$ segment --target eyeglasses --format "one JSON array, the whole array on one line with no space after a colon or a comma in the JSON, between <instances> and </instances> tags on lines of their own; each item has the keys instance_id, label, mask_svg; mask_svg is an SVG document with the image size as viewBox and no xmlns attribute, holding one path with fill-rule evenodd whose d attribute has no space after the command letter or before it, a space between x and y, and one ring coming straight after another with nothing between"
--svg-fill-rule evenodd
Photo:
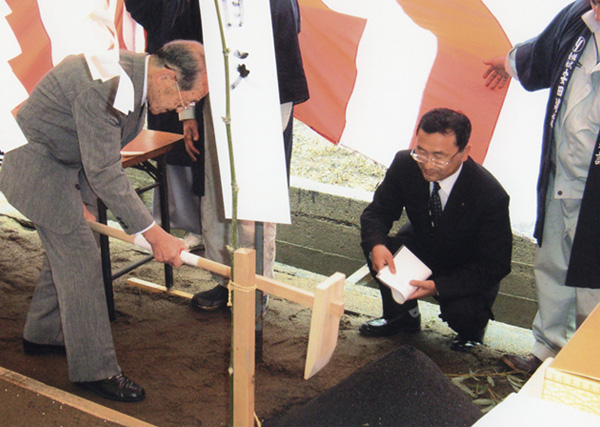
<instances>
[{"instance_id":1,"label":"eyeglasses","mask_svg":"<svg viewBox=\"0 0 600 427\"><path fill-rule=\"evenodd\" d=\"M195 104L195 102L191 102L187 104L184 103L183 100L179 86L177 80L176 76L175 78L175 82L177 90L179 95L181 105L180 109L185 110L194 106Z\"/></svg>"},{"instance_id":2,"label":"eyeglasses","mask_svg":"<svg viewBox=\"0 0 600 427\"><path fill-rule=\"evenodd\" d=\"M462 150L459 150L451 157L447 161L443 161L439 159L429 157L425 155L417 153L413 147L410 154L413 159L417 162L421 163L425 163L430 162L434 166L438 168L443 168L449 165L450 163L456 155L462 152Z\"/></svg>"}]
</instances>

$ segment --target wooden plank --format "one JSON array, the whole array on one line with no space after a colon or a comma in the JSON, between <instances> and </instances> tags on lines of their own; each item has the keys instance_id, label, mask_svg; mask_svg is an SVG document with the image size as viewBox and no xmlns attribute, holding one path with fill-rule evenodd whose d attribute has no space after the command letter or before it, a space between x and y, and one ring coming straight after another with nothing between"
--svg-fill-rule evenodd
<instances>
[{"instance_id":1,"label":"wooden plank","mask_svg":"<svg viewBox=\"0 0 600 427\"><path fill-rule=\"evenodd\" d=\"M252 427L254 423L254 398L255 356L255 326L254 322L255 314L255 266L256 260L255 251L250 249L237 249L234 254L234 266L233 303L233 416L233 425L237 427Z\"/></svg>"},{"instance_id":2,"label":"wooden plank","mask_svg":"<svg viewBox=\"0 0 600 427\"><path fill-rule=\"evenodd\" d=\"M266 293L272 294L307 307L312 307L314 302L314 294L310 291L295 287L263 276L257 275L256 278L256 286L262 291Z\"/></svg>"},{"instance_id":3,"label":"wooden plank","mask_svg":"<svg viewBox=\"0 0 600 427\"><path fill-rule=\"evenodd\" d=\"M47 385L38 381L4 368L0 367L0 377L10 383L74 408L103 420L124 426L139 427L151 427L153 425L88 400Z\"/></svg>"},{"instance_id":4,"label":"wooden plank","mask_svg":"<svg viewBox=\"0 0 600 427\"><path fill-rule=\"evenodd\" d=\"M365 264L346 279L347 281L355 284L356 285L364 285L374 279L371 276L370 271L367 264Z\"/></svg>"},{"instance_id":5,"label":"wooden plank","mask_svg":"<svg viewBox=\"0 0 600 427\"><path fill-rule=\"evenodd\" d=\"M256 277L256 284L257 288L266 293L272 294L307 307L312 308L314 307L315 297L315 293L291 285L280 282L274 279L273 279L258 275ZM328 309L332 314L338 317L342 316L344 312L344 306L343 301L333 300L328 308Z\"/></svg>"},{"instance_id":6,"label":"wooden plank","mask_svg":"<svg viewBox=\"0 0 600 427\"><path fill-rule=\"evenodd\" d=\"M343 288L346 276L340 273L336 273L315 288L315 301L312 314L304 377L305 379L309 379L324 367L330 360L337 344L340 320L341 314L334 313L331 307L334 302L341 302L343 305Z\"/></svg>"},{"instance_id":7,"label":"wooden plank","mask_svg":"<svg viewBox=\"0 0 600 427\"><path fill-rule=\"evenodd\" d=\"M168 289L164 286L140 279L136 278L131 278L126 281L127 285L138 288L145 291L152 293L164 293L175 296L185 299L192 300L193 294L181 291L170 289Z\"/></svg>"}]
</instances>

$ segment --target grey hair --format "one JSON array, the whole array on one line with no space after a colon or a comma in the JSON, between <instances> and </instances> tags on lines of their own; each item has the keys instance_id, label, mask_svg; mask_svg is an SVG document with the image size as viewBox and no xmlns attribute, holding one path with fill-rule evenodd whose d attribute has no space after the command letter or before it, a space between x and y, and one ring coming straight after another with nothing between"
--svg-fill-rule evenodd
<instances>
[{"instance_id":1,"label":"grey hair","mask_svg":"<svg viewBox=\"0 0 600 427\"><path fill-rule=\"evenodd\" d=\"M155 64L172 70L176 72L178 82L182 91L188 91L193 89L198 77L206 72L204 49L203 45L199 42L188 40L175 40L164 45L151 56L156 60Z\"/></svg>"}]
</instances>

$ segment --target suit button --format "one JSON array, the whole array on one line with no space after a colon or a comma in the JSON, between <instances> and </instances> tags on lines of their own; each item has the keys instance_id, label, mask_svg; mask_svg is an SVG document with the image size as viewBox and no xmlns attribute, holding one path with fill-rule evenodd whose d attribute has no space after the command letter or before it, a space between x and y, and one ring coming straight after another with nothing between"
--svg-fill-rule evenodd
<instances>
[{"instance_id":1,"label":"suit button","mask_svg":"<svg viewBox=\"0 0 600 427\"><path fill-rule=\"evenodd\" d=\"M80 190L80 185L78 184L76 184L75 187L77 190Z\"/></svg>"}]
</instances>

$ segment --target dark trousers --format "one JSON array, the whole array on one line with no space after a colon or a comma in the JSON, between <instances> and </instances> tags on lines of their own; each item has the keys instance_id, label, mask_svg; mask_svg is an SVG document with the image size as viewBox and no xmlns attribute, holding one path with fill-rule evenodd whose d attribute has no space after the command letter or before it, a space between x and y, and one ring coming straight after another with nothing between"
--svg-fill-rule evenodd
<instances>
[{"instance_id":1,"label":"dark trousers","mask_svg":"<svg viewBox=\"0 0 600 427\"><path fill-rule=\"evenodd\" d=\"M434 297L440 303L440 318L446 322L455 331L466 339L481 339L488 321L494 317L491 308L498 292L499 283L486 294L474 294L452 299ZM373 269L369 253L365 251L365 255L370 272L379 287L382 299L383 317L388 320L408 316L410 311L418 307L417 300L411 300L399 305L393 298L390 288L376 278L376 273ZM418 257L423 252L414 236L411 224L406 224L395 236L389 237L386 247L394 254L404 245Z\"/></svg>"}]
</instances>

